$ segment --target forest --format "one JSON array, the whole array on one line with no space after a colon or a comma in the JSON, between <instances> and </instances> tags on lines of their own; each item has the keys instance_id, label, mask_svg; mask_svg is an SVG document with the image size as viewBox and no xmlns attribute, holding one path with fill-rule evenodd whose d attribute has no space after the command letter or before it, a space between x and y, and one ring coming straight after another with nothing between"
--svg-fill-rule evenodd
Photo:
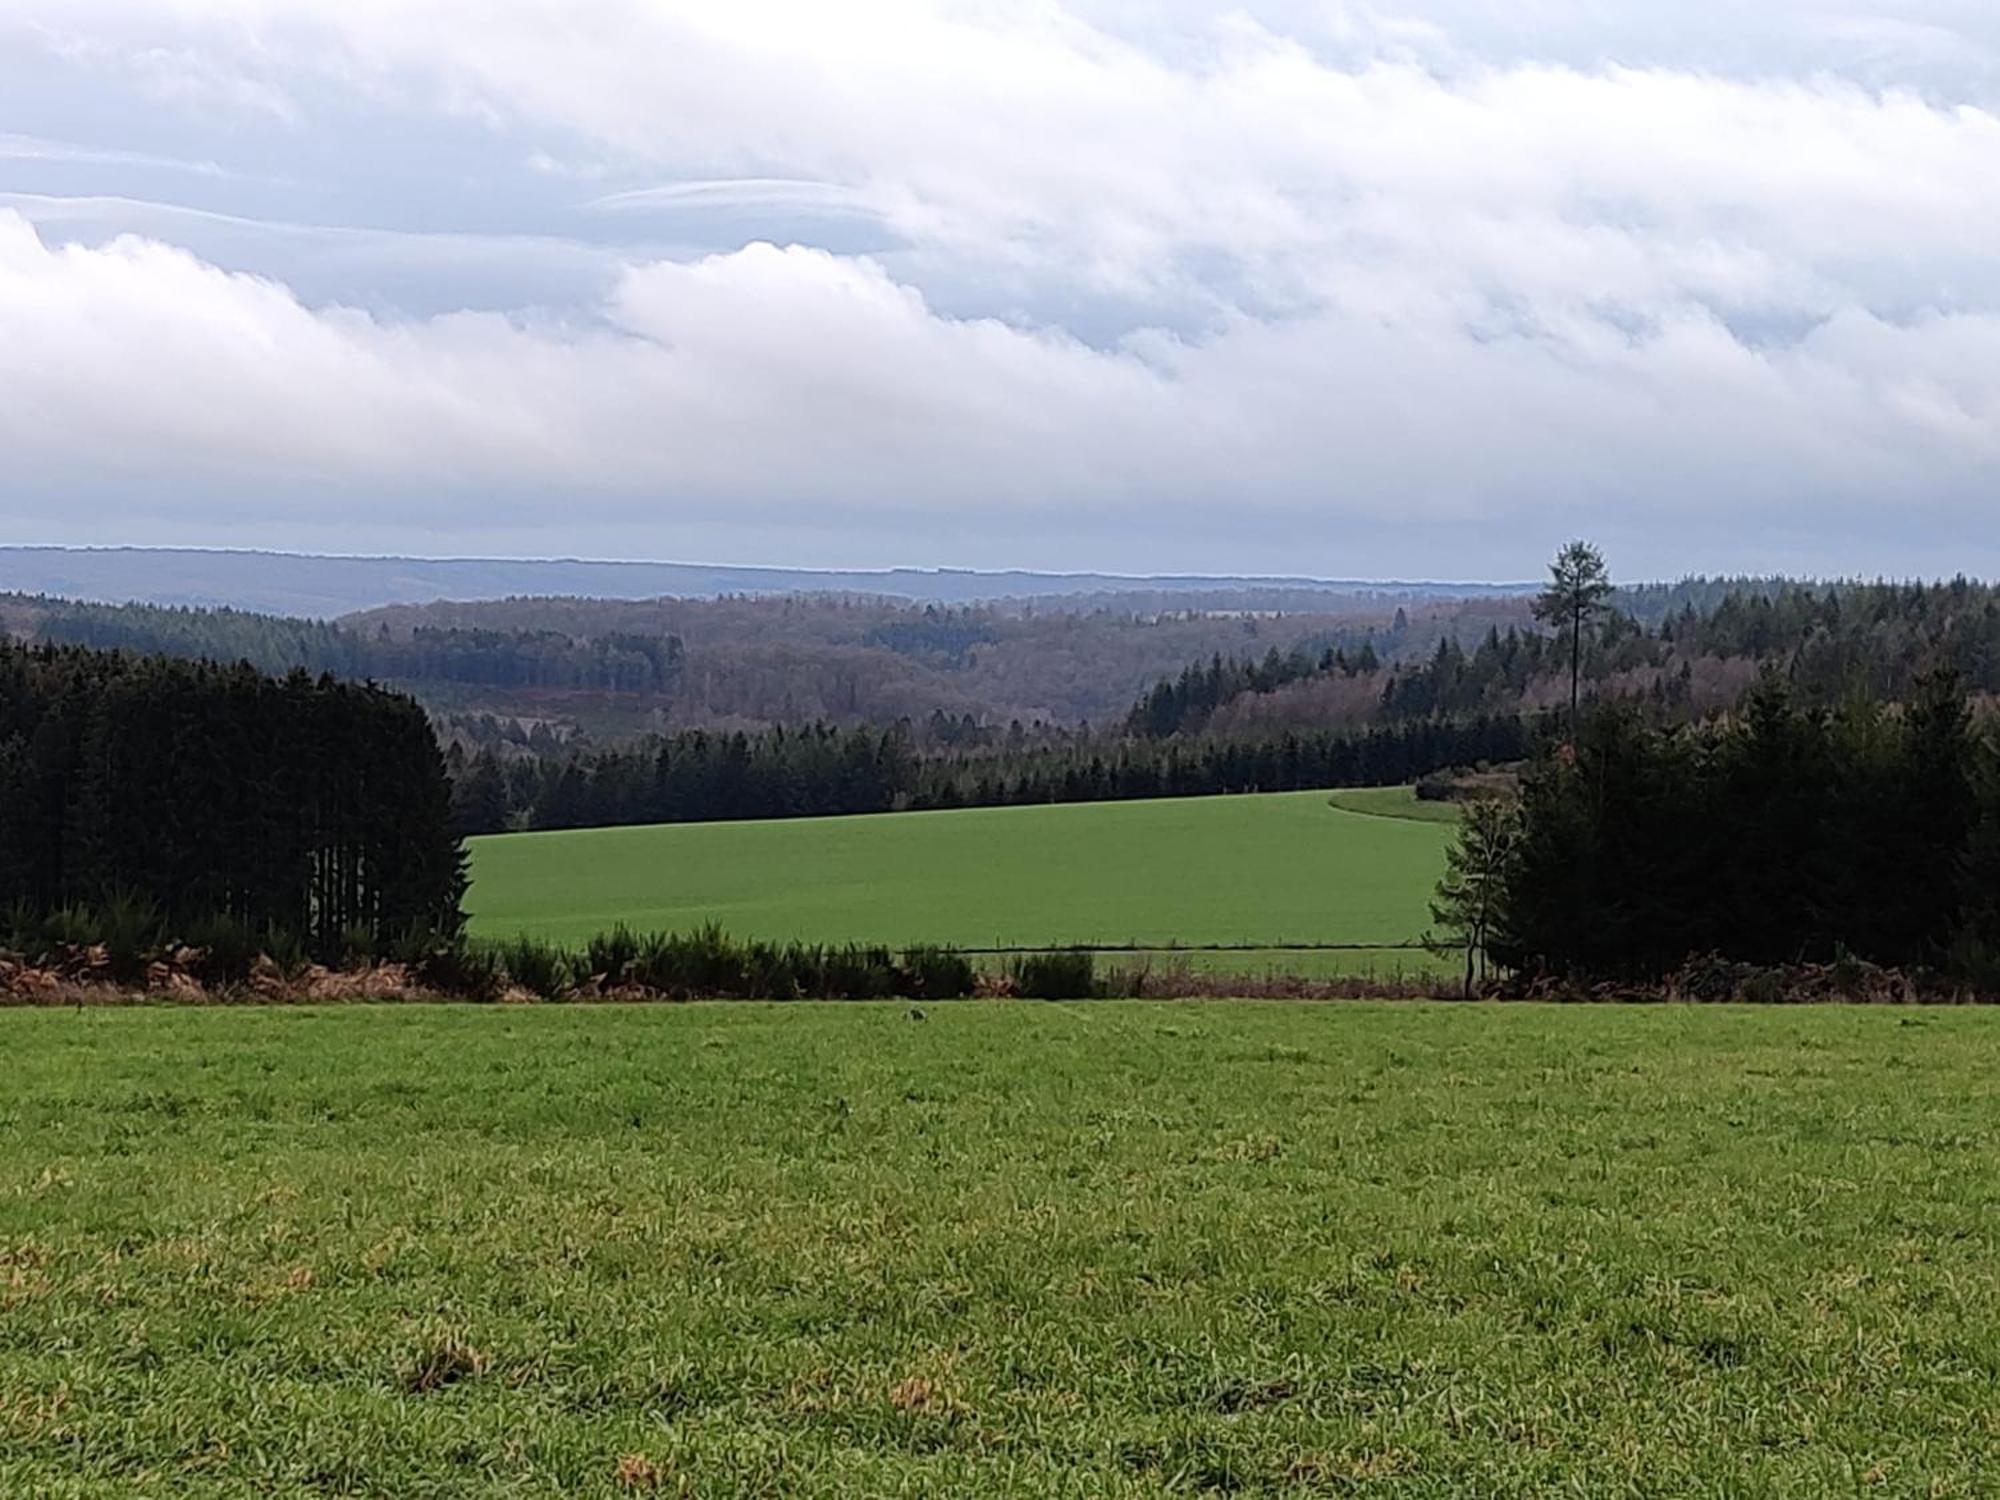
<instances>
[{"instance_id":1,"label":"forest","mask_svg":"<svg viewBox=\"0 0 2000 1500\"><path fill-rule=\"evenodd\" d=\"M1801 584L1770 580L1701 581L1616 590L1582 635L1581 675L1595 697L1631 700L1673 717L1697 716L1731 707L1764 667L1774 668L1804 700L1825 705L1851 695L1879 702L1901 700L1931 665L1948 664L1974 692L2000 692L2000 589L1961 578L1939 584ZM1439 636L1425 653L1406 653L1378 676L1376 662L1340 652L1210 661L1156 684L1133 712L1128 725L1135 733L1172 734L1208 726L1228 707L1253 699L1311 701L1314 685L1363 677L1376 689L1368 716L1388 720L1547 708L1559 697L1570 667L1565 634L1536 628L1523 601L1520 621Z\"/></svg>"},{"instance_id":2,"label":"forest","mask_svg":"<svg viewBox=\"0 0 2000 1500\"><path fill-rule=\"evenodd\" d=\"M389 608L331 623L229 611L0 599L0 625L17 637L386 683L425 702L447 752L456 827L465 832L1183 795L1409 781L1452 766L1519 760L1532 752L1565 700L1569 665L1592 701L1623 703L1648 725L1678 725L1728 713L1763 671L1776 673L1802 705L1901 702L1929 664L1948 665L1975 694L2000 690L2000 593L1987 584L1795 583L1777 579L1696 579L1612 591L1569 649L1567 634L1535 619L1530 598L1352 599L1345 614L1147 614L1108 608L1042 612L1025 605L953 608L841 597L630 601L534 599Z\"/></svg>"},{"instance_id":3,"label":"forest","mask_svg":"<svg viewBox=\"0 0 2000 1500\"><path fill-rule=\"evenodd\" d=\"M1255 741L1021 733L982 747L921 749L904 726L842 728L823 724L749 734L694 731L629 747L544 755L453 754L458 825L463 833L808 816L966 807L1088 802L1402 784L1450 767L1521 759L1546 729L1520 716L1473 716L1459 720L1429 719L1352 731L1293 732Z\"/></svg>"},{"instance_id":4,"label":"forest","mask_svg":"<svg viewBox=\"0 0 2000 1500\"><path fill-rule=\"evenodd\" d=\"M752 732L684 732L621 746L573 744L491 720L458 724L452 755L465 831L1170 796L1412 781L1447 768L1520 760L1550 741L1571 661L1565 635L1529 621L1488 628L1469 649L1447 633L1420 659L1385 663L1371 631L1357 643L1207 659L1153 684L1111 729L997 726L970 714L874 726L819 722ZM1826 707L1848 698L1883 706L1902 701L1929 663L1943 663L1979 693L2000 689L2000 596L1983 584L1805 586L1753 580L1737 586L1697 581L1612 595L1584 626L1574 665L1590 699L1624 705L1643 723L1675 726L1729 713L1760 673L1775 674L1801 702ZM1400 611L1380 638L1392 650L1416 629Z\"/></svg>"},{"instance_id":5,"label":"forest","mask_svg":"<svg viewBox=\"0 0 2000 1500\"><path fill-rule=\"evenodd\" d=\"M424 712L403 695L297 672L276 679L254 669L56 646L18 647L0 642L0 906L13 928L68 913L95 938L116 915L178 925L185 940L296 944L322 955L456 938L464 879L444 761Z\"/></svg>"},{"instance_id":6,"label":"forest","mask_svg":"<svg viewBox=\"0 0 2000 1500\"><path fill-rule=\"evenodd\" d=\"M924 750L1005 735L1016 721L1034 732L1261 739L1439 717L1537 713L1566 697L1566 650L1522 596L1322 599L1310 611L1147 611L1130 602L1053 611L1020 604L953 608L844 597L624 601L540 598L386 608L332 623L247 613L0 596L0 630L19 638L223 661L392 684L427 705L448 741L503 756L606 747L651 735L905 724ZM1693 579L1617 590L1586 633L1579 666L1592 696L1642 699L1661 713L1691 718L1729 708L1768 663L1818 702L1854 692L1894 700L1937 649L1975 691L2000 691L2000 612L1992 586L1964 581L1924 585Z\"/></svg>"},{"instance_id":7,"label":"forest","mask_svg":"<svg viewBox=\"0 0 2000 1500\"><path fill-rule=\"evenodd\" d=\"M483 718L603 741L685 729L756 729L823 721L841 724L927 723L934 714L1003 726L1015 720L1071 728L1120 720L1143 689L1193 660L1295 650L1357 652L1372 639L1384 655L1427 649L1469 609L1509 610L1510 604L1328 598L1299 613L1144 609L1131 602L1090 610L1001 605L954 608L845 597L611 600L529 599L382 609L331 623L249 613L0 596L0 629L21 638L252 664L274 674L296 668L394 684L426 704L449 730L469 738Z\"/></svg>"},{"instance_id":8,"label":"forest","mask_svg":"<svg viewBox=\"0 0 2000 1500\"><path fill-rule=\"evenodd\" d=\"M1573 619L1541 600L1478 602L1527 615L1461 643L1452 606L1348 628L1249 656L1213 652L1144 688L1101 728L956 713L681 729L606 741L490 713L438 717L398 690L369 685L377 668L460 685L492 680L642 697L724 670L681 635L594 630L604 619L635 625L632 606L516 600L518 630L481 623L477 605L340 627L237 613L75 606L7 616L15 634L80 634L90 645L0 645L0 907L37 915L135 904L186 927L214 918L332 955L458 931L462 836L498 832L1402 785L1461 767L1518 766L1518 798L1467 816L1442 912L1495 969L1567 981L1655 981L1699 953L1755 964L1868 962L1999 975L2000 752L1978 708L2000 684L2000 593L1985 585L1686 584L1613 593L1600 577ZM751 645L838 622L859 648L961 674L1034 622L1025 616L837 601L719 601L686 616L719 636L741 623ZM1057 634L1213 628L1217 621L1113 621L1072 613L1052 622ZM1291 722L1265 705L1322 703L1327 692L1367 700L1367 711ZM1229 620L1226 629L1291 640L1307 622ZM254 662L317 661L273 675ZM1585 712L1565 710L1571 674ZM241 648L236 664L197 659Z\"/></svg>"},{"instance_id":9,"label":"forest","mask_svg":"<svg viewBox=\"0 0 2000 1500\"><path fill-rule=\"evenodd\" d=\"M1574 740L1553 739L1521 774L1518 796L1474 805L1463 823L1434 912L1446 929L1498 969L1531 981L1660 983L1707 959L1774 971L1801 966L1873 965L1938 975L1986 994L2000 990L2000 738L1992 721L1976 719L1963 681L1950 665L1924 671L1903 703L1892 707L1854 695L1821 707L1774 671L1765 672L1732 714L1690 724L1652 724L1629 703L1603 702L1586 715Z\"/></svg>"}]
</instances>

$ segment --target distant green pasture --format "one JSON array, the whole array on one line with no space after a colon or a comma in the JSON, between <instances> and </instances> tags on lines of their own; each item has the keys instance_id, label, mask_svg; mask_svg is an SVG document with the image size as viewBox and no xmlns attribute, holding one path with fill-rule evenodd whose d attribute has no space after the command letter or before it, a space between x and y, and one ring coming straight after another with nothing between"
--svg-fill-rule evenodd
<instances>
[{"instance_id":1,"label":"distant green pasture","mask_svg":"<svg viewBox=\"0 0 2000 1500\"><path fill-rule=\"evenodd\" d=\"M685 930L712 921L743 937L820 942L947 943L973 948L1103 943L1153 946L1339 944L1378 949L1414 942L1428 927L1428 903L1451 832L1448 824L1380 813L1422 808L1406 790L1336 807L1325 792L533 833L474 840L469 904L476 936L503 937L524 933L574 942L621 922L640 930ZM1378 953L1312 961L1388 968Z\"/></svg>"}]
</instances>

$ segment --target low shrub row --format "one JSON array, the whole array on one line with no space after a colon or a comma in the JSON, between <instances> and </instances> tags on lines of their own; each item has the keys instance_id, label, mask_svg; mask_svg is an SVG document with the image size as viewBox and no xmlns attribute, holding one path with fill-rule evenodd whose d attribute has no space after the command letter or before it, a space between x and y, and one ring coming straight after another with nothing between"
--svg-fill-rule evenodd
<instances>
[{"instance_id":1,"label":"low shrub row","mask_svg":"<svg viewBox=\"0 0 2000 1500\"><path fill-rule=\"evenodd\" d=\"M0 912L0 950L24 966L85 973L117 984L137 984L163 964L206 986L224 987L246 983L260 965L289 974L311 967L314 954L302 934L280 925L256 925L228 912L193 920L170 921L152 901L142 897L116 897L99 906L72 904L41 914L22 902ZM420 968L431 955L458 946L455 940L421 930L395 943L379 944L370 929L357 924L344 934L334 967L356 970L386 963Z\"/></svg>"},{"instance_id":2,"label":"low shrub row","mask_svg":"<svg viewBox=\"0 0 2000 1500\"><path fill-rule=\"evenodd\" d=\"M118 900L99 908L67 907L44 917L19 909L0 915L0 989L21 997L93 989L278 997L339 998L425 993L471 1000L613 998L823 1000L904 999L934 1001L985 995L1078 1000L1131 991L1131 984L1101 979L1092 953L1067 951L1019 956L1000 974L982 973L962 952L942 946L823 945L735 939L714 924L689 934L637 933L621 925L574 948L530 937L487 943L420 933L381 952L358 930L338 965L318 966L295 935L277 929L257 930L229 915L172 927L147 902Z\"/></svg>"},{"instance_id":3,"label":"low shrub row","mask_svg":"<svg viewBox=\"0 0 2000 1500\"><path fill-rule=\"evenodd\" d=\"M579 950L528 937L467 949L458 961L472 970L448 987L457 992L517 989L551 1001L586 995L637 995L684 999L702 998L943 1000L985 995L1048 999L1090 999L1131 992L1130 984L1101 977L1092 951L1062 950L1016 956L997 974L982 974L962 952L942 946L917 946L898 951L879 945L820 945L736 940L713 924L690 934L637 934L622 925L592 938Z\"/></svg>"},{"instance_id":4,"label":"low shrub row","mask_svg":"<svg viewBox=\"0 0 2000 1500\"><path fill-rule=\"evenodd\" d=\"M1091 954L1059 953L1019 957L999 972L978 972L960 955L924 949L891 956L872 949L797 950L746 944L703 982L657 953L708 947L699 936L639 943L657 954L650 973L634 959L618 983L586 970L584 954L533 942L441 947L416 964L382 960L336 970L305 961L287 965L260 953L240 980L212 978L221 964L203 951L181 945L148 958L137 977L117 977L105 943L69 948L31 965L17 952L0 951L0 1006L172 1002L195 1004L277 1004L367 1001L652 1001L698 999L949 999L977 997L1058 1000L1119 999L1413 1000L1452 997L1458 987L1403 973L1316 978L1278 973L1226 974L1174 963L1098 969ZM1608 1004L1980 1004L2000 1000L2000 987L1972 987L1933 972L1908 972L1851 963L1763 968L1709 957L1694 960L1661 983L1587 983L1513 977L1480 988L1482 1000Z\"/></svg>"},{"instance_id":5,"label":"low shrub row","mask_svg":"<svg viewBox=\"0 0 2000 1500\"><path fill-rule=\"evenodd\" d=\"M945 947L919 946L897 952L885 946L854 944L836 946L734 939L713 924L690 934L638 934L621 925L575 949L529 937L463 948L454 992L521 990L550 1001L585 995L640 995L670 998L845 999L903 998L940 1001L976 993L980 977L965 956Z\"/></svg>"}]
</instances>

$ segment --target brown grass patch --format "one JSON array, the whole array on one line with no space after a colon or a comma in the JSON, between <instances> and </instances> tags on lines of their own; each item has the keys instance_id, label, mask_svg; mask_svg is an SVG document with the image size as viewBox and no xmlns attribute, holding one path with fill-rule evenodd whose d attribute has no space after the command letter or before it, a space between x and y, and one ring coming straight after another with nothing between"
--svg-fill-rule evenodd
<instances>
[{"instance_id":1,"label":"brown grass patch","mask_svg":"<svg viewBox=\"0 0 2000 1500\"><path fill-rule=\"evenodd\" d=\"M888 1393L889 1404L897 1411L913 1417L922 1417L954 1424L970 1416L969 1408L939 1380L930 1377L912 1375L896 1383Z\"/></svg>"},{"instance_id":2,"label":"brown grass patch","mask_svg":"<svg viewBox=\"0 0 2000 1500\"><path fill-rule=\"evenodd\" d=\"M642 1453L632 1453L621 1456L614 1471L614 1483L621 1489L635 1491L654 1491L660 1487L662 1476L659 1467Z\"/></svg>"},{"instance_id":3,"label":"brown grass patch","mask_svg":"<svg viewBox=\"0 0 2000 1500\"><path fill-rule=\"evenodd\" d=\"M933 1410L944 1404L942 1393L936 1383L924 1377L911 1376L897 1383L890 1391L889 1398L891 1405L901 1411L916 1412Z\"/></svg>"}]
</instances>

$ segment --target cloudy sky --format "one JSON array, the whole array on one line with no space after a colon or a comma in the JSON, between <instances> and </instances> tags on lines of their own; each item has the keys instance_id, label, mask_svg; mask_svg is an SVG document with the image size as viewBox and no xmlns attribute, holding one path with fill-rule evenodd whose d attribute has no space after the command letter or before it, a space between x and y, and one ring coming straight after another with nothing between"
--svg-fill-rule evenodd
<instances>
[{"instance_id":1,"label":"cloudy sky","mask_svg":"<svg viewBox=\"0 0 2000 1500\"><path fill-rule=\"evenodd\" d=\"M0 0L0 541L227 545L416 554L573 555L844 566L904 564L1485 578L1529 576L1568 534L1602 539L1623 577L1744 569L1831 573L2000 571L2000 6L1989 0L1384 0L963 0Z\"/></svg>"}]
</instances>

